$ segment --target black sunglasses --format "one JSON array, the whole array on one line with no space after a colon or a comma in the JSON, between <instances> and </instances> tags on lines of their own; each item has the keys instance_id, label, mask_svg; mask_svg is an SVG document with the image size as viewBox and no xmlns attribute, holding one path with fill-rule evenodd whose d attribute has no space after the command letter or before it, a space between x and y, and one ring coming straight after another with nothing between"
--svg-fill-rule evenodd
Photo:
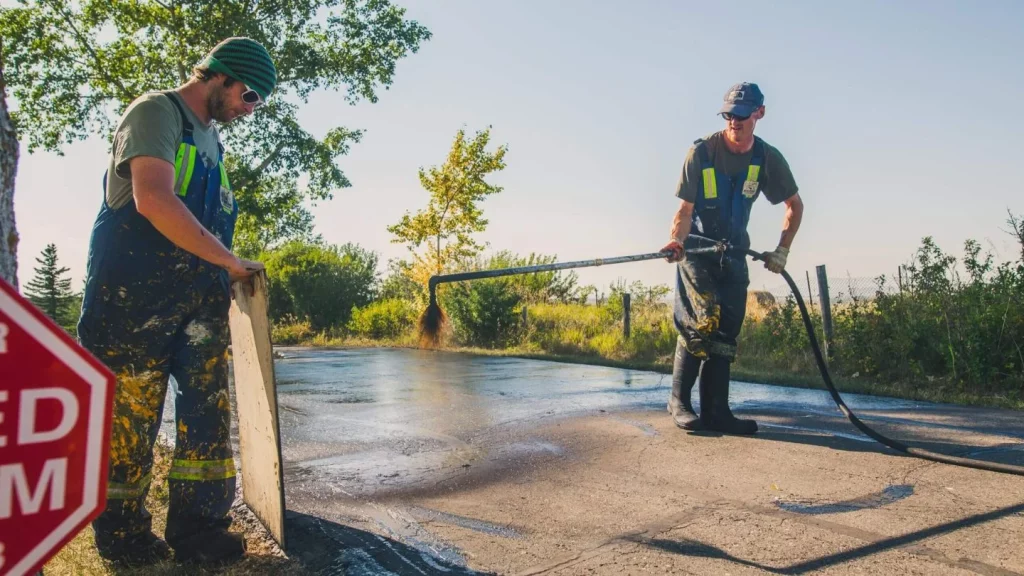
<instances>
[{"instance_id":1,"label":"black sunglasses","mask_svg":"<svg viewBox=\"0 0 1024 576\"><path fill-rule=\"evenodd\" d=\"M742 116L730 113L722 113L721 116L728 121L736 120L741 122L746 120L750 118L750 116Z\"/></svg>"}]
</instances>

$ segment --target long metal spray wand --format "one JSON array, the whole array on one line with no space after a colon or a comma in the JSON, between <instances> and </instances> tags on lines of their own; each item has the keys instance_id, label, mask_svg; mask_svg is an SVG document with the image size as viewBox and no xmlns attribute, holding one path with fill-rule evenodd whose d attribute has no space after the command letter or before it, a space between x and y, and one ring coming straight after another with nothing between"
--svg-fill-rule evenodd
<instances>
[{"instance_id":1,"label":"long metal spray wand","mask_svg":"<svg viewBox=\"0 0 1024 576\"><path fill-rule=\"evenodd\" d=\"M659 252L568 262L475 271L432 276L428 281L429 295L429 304L419 320L421 346L437 346L440 342L441 330L447 318L437 303L436 289L439 284L446 283L506 276L617 264L665 258L671 255L670 251ZM727 243L692 234L688 238L698 241L712 244L708 246L697 247L684 250L686 254L724 254L729 248Z\"/></svg>"}]
</instances>

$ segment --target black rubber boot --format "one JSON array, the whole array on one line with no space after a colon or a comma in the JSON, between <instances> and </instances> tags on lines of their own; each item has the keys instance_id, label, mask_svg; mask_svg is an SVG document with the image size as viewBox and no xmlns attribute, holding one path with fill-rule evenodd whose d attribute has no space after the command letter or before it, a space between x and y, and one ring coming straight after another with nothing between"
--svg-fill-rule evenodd
<instances>
[{"instance_id":1,"label":"black rubber boot","mask_svg":"<svg viewBox=\"0 0 1024 576\"><path fill-rule=\"evenodd\" d=\"M755 421L739 419L734 416L729 407L730 363L728 359L722 356L712 355L705 362L700 376L701 420L705 429L712 430L728 434L751 435L757 432L758 428Z\"/></svg>"},{"instance_id":2,"label":"black rubber boot","mask_svg":"<svg viewBox=\"0 0 1024 576\"><path fill-rule=\"evenodd\" d=\"M673 384L672 391L667 408L677 426L687 430L701 430L701 422L692 405L691 398L691 392L700 370L701 360L694 356L686 350L681 341L678 341L673 366Z\"/></svg>"},{"instance_id":3,"label":"black rubber boot","mask_svg":"<svg viewBox=\"0 0 1024 576\"><path fill-rule=\"evenodd\" d=\"M101 538L97 540L97 551L101 557L121 567L142 567L171 559L171 550L165 541L148 531L131 538L117 541Z\"/></svg>"},{"instance_id":4,"label":"black rubber boot","mask_svg":"<svg viewBox=\"0 0 1024 576\"><path fill-rule=\"evenodd\" d=\"M200 564L215 567L223 567L241 560L245 556L246 548L246 543L243 535L225 530L210 530L201 532L175 543L175 559L180 563Z\"/></svg>"}]
</instances>

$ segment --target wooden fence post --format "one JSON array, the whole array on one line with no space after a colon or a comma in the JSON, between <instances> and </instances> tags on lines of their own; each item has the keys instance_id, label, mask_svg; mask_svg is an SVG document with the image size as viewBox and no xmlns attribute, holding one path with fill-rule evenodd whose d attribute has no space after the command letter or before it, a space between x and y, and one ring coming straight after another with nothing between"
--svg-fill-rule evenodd
<instances>
[{"instance_id":1,"label":"wooden fence post","mask_svg":"<svg viewBox=\"0 0 1024 576\"><path fill-rule=\"evenodd\" d=\"M826 360L831 360L833 351L833 328L827 275L825 265L820 265L816 267L817 278L819 289L819 300L821 308L821 312L824 336L824 347L823 354Z\"/></svg>"},{"instance_id":2,"label":"wooden fence post","mask_svg":"<svg viewBox=\"0 0 1024 576\"><path fill-rule=\"evenodd\" d=\"M624 338L628 339L630 337L631 303L631 295L628 293L623 293L623 315L624 313L623 324Z\"/></svg>"},{"instance_id":3,"label":"wooden fence post","mask_svg":"<svg viewBox=\"0 0 1024 576\"><path fill-rule=\"evenodd\" d=\"M813 305L814 307L813 298L813 294L811 285L809 277L809 271L805 270L805 274L808 290L806 301L810 308L810 311L813 312Z\"/></svg>"}]
</instances>

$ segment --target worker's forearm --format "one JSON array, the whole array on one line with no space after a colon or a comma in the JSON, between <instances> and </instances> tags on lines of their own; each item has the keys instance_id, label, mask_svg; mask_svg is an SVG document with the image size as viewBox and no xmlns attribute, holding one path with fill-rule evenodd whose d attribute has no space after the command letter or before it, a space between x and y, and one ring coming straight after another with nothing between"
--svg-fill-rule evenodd
<instances>
[{"instance_id":1,"label":"worker's forearm","mask_svg":"<svg viewBox=\"0 0 1024 576\"><path fill-rule=\"evenodd\" d=\"M145 202L136 202L140 213L152 223L155 228L177 246L219 267L225 267L235 259L234 255L196 219L184 204L171 194L152 193L145 195Z\"/></svg>"},{"instance_id":2,"label":"worker's forearm","mask_svg":"<svg viewBox=\"0 0 1024 576\"><path fill-rule=\"evenodd\" d=\"M671 231L671 237L675 239L681 243L685 241L690 232L692 221L692 205L688 206L683 205L676 213L673 220Z\"/></svg>"},{"instance_id":3,"label":"worker's forearm","mask_svg":"<svg viewBox=\"0 0 1024 576\"><path fill-rule=\"evenodd\" d=\"M794 204L787 206L781 235L779 245L789 249L796 235L801 223L803 208L801 204Z\"/></svg>"}]
</instances>

